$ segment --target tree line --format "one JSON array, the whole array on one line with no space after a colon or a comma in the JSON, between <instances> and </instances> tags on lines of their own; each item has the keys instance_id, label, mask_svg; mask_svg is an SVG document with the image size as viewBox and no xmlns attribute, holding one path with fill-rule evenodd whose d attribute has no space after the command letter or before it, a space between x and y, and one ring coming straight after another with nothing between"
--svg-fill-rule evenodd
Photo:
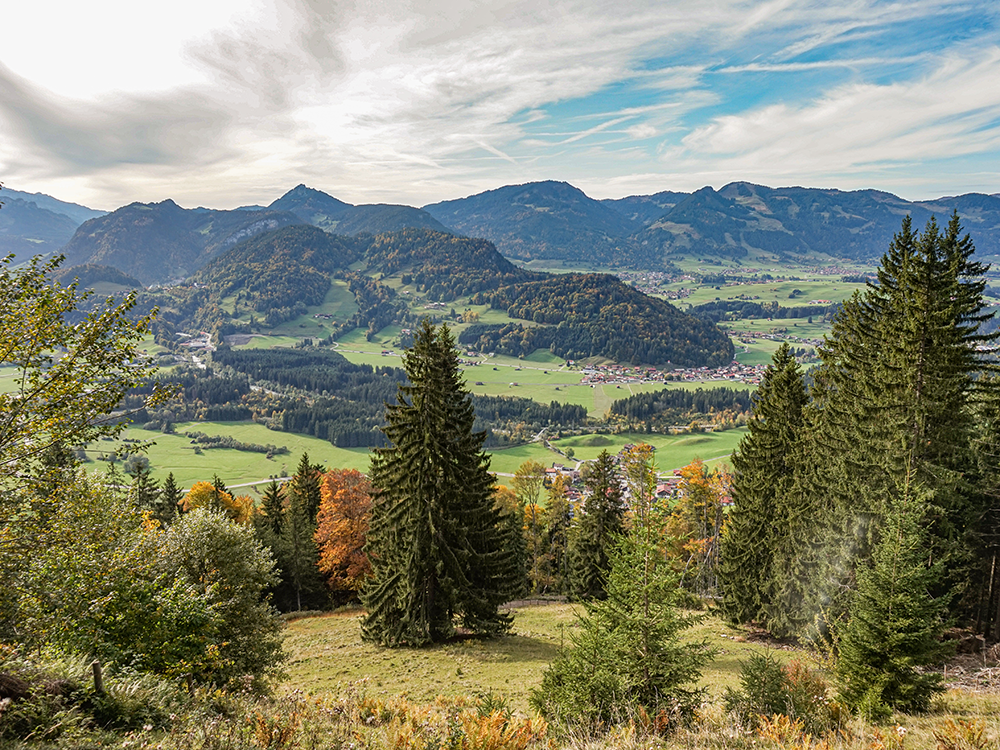
<instances>
[{"instance_id":1,"label":"tree line","mask_svg":"<svg viewBox=\"0 0 1000 750\"><path fill-rule=\"evenodd\" d=\"M924 710L941 686L941 674L923 669L940 661L949 651L940 636L951 623L961 623L995 640L1000 634L1000 534L996 463L998 397L994 334L980 330L990 316L982 300L986 267L974 259L974 247L954 215L943 230L933 220L918 234L907 217L881 260L876 279L844 304L823 347L809 389L786 344L778 350L760 388L746 438L734 455L733 504L723 537L721 587L725 612L733 622L759 624L773 633L828 644L835 650L844 701L868 715L885 716L891 709Z\"/></svg>"}]
</instances>

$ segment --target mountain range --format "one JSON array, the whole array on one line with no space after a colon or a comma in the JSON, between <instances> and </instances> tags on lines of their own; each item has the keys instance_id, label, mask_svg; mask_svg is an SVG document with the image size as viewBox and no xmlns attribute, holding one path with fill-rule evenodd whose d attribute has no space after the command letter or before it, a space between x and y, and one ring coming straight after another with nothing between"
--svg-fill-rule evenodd
<instances>
[{"instance_id":1,"label":"mountain range","mask_svg":"<svg viewBox=\"0 0 1000 750\"><path fill-rule=\"evenodd\" d=\"M576 267L663 270L678 256L727 258L741 261L758 255L804 257L821 254L837 259L871 260L881 256L906 213L920 229L934 215L941 224L957 210L981 257L1000 256L1000 195L972 194L912 202L878 190L847 191L796 187L773 188L736 181L716 190L708 186L692 193L670 191L597 201L566 182L545 181L505 187L420 208L385 204L353 205L301 184L265 207L249 206L234 210L185 209L170 200L148 204L134 203L107 214L42 195L5 190L0 195L6 204L0 212L0 253L26 254L64 252L69 264L111 265L147 284L170 282L191 275L230 246L254 234L292 224L309 224L334 234L353 236L419 228L489 239L505 257L519 261L559 262Z\"/></svg>"}]
</instances>

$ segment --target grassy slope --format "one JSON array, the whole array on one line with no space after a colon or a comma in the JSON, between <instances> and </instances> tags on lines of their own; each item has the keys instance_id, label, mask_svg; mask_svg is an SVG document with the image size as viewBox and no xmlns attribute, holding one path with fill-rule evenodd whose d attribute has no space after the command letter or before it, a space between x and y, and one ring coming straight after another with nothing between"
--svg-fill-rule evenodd
<instances>
[{"instance_id":1,"label":"grassy slope","mask_svg":"<svg viewBox=\"0 0 1000 750\"><path fill-rule=\"evenodd\" d=\"M362 681L368 694L388 696L404 693L415 703L429 703L439 695L453 696L492 692L503 696L512 708L526 713L531 690L540 683L542 674L562 644L568 644L577 624L578 609L575 605L557 604L517 608L511 636L493 640L466 639L419 649L385 649L360 641L360 612L304 618L291 622L287 627L288 676L284 687L314 693L338 693L351 683ZM731 628L709 614L686 633L689 641L706 641L718 651L699 681L708 691L707 717L717 715L725 687L738 687L740 664L750 653L770 651L780 661L799 659L816 668L812 655L806 651L749 641L743 631ZM894 722L908 729L905 746L910 750L932 750L936 745L932 732L950 718L986 718L993 734L999 729L1000 695L951 690L938 698L929 714L917 716L896 715ZM750 737L745 743L705 745L713 747L750 747ZM875 747L866 743L849 747Z\"/></svg>"}]
</instances>

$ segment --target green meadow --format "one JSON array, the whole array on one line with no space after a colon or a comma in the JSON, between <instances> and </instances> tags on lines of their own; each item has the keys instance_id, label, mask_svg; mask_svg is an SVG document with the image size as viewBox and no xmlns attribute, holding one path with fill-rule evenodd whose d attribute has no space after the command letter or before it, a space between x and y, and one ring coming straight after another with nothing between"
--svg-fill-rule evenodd
<instances>
[{"instance_id":1,"label":"green meadow","mask_svg":"<svg viewBox=\"0 0 1000 750\"><path fill-rule=\"evenodd\" d=\"M175 424L175 435L136 429L128 429L122 437L144 441L153 441L147 452L153 477L161 481L172 471L179 486L189 488L198 480L210 481L216 474L230 487L266 482L269 477L289 476L293 473L303 452L308 453L312 461L331 467L368 470L368 449L343 449L314 437L270 430L263 425L251 422L190 422ZM243 442L289 448L289 452L267 459L266 454L225 448L201 448L201 454L195 452L196 445L183 434L188 431L231 437ZM97 462L101 455L115 451L116 443L109 441L91 443L87 450L88 457ZM89 466L100 467L102 463L96 463Z\"/></svg>"},{"instance_id":2,"label":"green meadow","mask_svg":"<svg viewBox=\"0 0 1000 750\"><path fill-rule=\"evenodd\" d=\"M170 471L179 485L187 489L198 481L211 479L216 474L230 487L261 485L271 477L289 476L293 473L302 453L308 453L311 460L331 468L350 468L367 471L369 460L368 448L343 449L314 437L270 430L260 424L249 422L190 422L175 424L175 435L129 428L122 437L126 439L151 442L146 452L154 478L162 481ZM629 443L646 442L657 448L657 462L661 471L666 472L685 465L698 456L707 462L725 461L744 433L744 428L721 432L681 435L626 433L615 435L585 435L552 440L552 445L561 451L572 447L575 461L593 459L605 448L613 454ZM549 465L555 462L569 464L574 462L539 442L491 450L491 470L501 475L511 475L528 459ZM268 459L265 454L226 448L200 448L200 453L195 451L196 446L184 433L191 431L216 436L230 436L242 442L289 448L289 453L276 455ZM86 450L92 469L99 470L105 466L101 458L121 447L115 442L109 440L91 443Z\"/></svg>"},{"instance_id":3,"label":"green meadow","mask_svg":"<svg viewBox=\"0 0 1000 750\"><path fill-rule=\"evenodd\" d=\"M728 462L729 456L746 433L746 427L718 432L688 433L673 435L641 433L597 434L574 436L552 441L552 445L563 451L569 448L573 449L575 460L594 460L603 449L615 454L627 444L648 443L656 449L655 459L660 472L665 473L684 466L699 458L708 463Z\"/></svg>"}]
</instances>

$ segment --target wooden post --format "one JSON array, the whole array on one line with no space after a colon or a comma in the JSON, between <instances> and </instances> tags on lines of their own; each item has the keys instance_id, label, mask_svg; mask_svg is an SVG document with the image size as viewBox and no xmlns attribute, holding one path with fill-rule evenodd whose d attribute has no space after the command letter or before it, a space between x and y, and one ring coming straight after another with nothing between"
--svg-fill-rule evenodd
<instances>
[{"instance_id":1,"label":"wooden post","mask_svg":"<svg viewBox=\"0 0 1000 750\"><path fill-rule=\"evenodd\" d=\"M95 694L96 693L100 695L104 693L103 678L102 667L99 660L94 660L91 665L93 673Z\"/></svg>"}]
</instances>

